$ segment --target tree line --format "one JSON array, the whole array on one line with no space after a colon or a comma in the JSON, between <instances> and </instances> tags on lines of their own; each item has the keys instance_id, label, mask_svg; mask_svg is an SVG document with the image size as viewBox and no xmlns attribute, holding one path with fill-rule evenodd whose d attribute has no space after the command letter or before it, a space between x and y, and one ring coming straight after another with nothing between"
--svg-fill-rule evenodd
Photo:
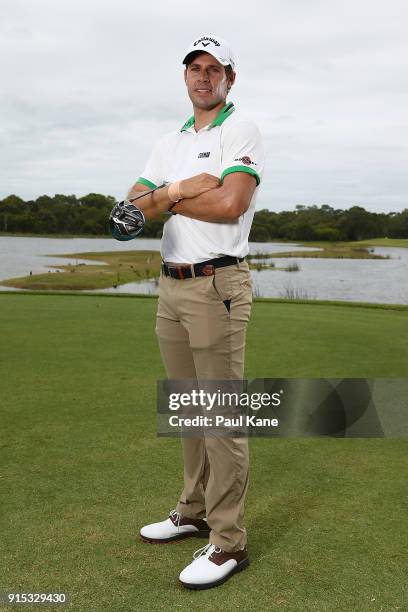
<instances>
[{"instance_id":1,"label":"tree line","mask_svg":"<svg viewBox=\"0 0 408 612\"><path fill-rule=\"evenodd\" d=\"M408 207L400 212L378 213L370 212L359 206L353 206L347 210L337 209L325 204L320 206L297 205L294 211L286 211L276 212L265 209L256 212L250 235L250 241L264 242L276 239L299 241L319 240L326 241L359 240L379 237L408 238ZM16 195L10 195L0 201L0 232L11 233L50 234L109 235L108 216L115 202L114 197L91 193L78 199L75 195L65 195L57 194L52 197L44 195L34 200L25 201ZM161 218L149 221L145 226L143 233L145 237L160 238L166 218L164 214Z\"/></svg>"}]
</instances>

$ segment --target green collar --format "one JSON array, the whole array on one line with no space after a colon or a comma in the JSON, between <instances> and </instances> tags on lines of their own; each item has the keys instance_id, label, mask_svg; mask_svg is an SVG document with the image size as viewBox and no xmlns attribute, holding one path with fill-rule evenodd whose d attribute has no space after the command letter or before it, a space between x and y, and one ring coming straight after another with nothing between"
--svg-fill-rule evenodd
<instances>
[{"instance_id":1,"label":"green collar","mask_svg":"<svg viewBox=\"0 0 408 612\"><path fill-rule=\"evenodd\" d=\"M230 102L221 109L216 117L208 127L207 129L211 129L212 127L219 126L234 112L235 108L233 102ZM195 121L194 114L186 122L182 127L180 131L182 132L187 130L194 125Z\"/></svg>"}]
</instances>

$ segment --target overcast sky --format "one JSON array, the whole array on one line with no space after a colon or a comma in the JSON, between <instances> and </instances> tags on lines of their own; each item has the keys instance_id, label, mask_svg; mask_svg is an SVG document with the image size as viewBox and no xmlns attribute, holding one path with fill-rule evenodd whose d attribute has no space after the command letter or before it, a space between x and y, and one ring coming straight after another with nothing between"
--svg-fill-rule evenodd
<instances>
[{"instance_id":1,"label":"overcast sky","mask_svg":"<svg viewBox=\"0 0 408 612\"><path fill-rule=\"evenodd\" d=\"M214 33L229 40L237 61L237 79L229 99L257 123L263 134L267 163L257 207L290 211L298 204L328 204L338 208L360 205L371 211L397 211L408 207L408 139L407 118L408 98L407 41L408 3L404 0L223 0L139 2L131 0L1 0L0 45L1 79L0 126L1 197L14 193L26 199L54 193L83 195L93 191L122 198L141 172L152 147L161 134L179 128L192 113L183 80L181 60L189 43L202 33Z\"/></svg>"}]
</instances>

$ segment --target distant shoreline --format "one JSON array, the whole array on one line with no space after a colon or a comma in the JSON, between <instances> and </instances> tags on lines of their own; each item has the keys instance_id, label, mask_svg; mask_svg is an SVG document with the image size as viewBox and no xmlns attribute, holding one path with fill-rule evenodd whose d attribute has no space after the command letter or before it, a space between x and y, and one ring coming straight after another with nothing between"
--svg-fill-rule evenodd
<instances>
[{"instance_id":1,"label":"distant shoreline","mask_svg":"<svg viewBox=\"0 0 408 612\"><path fill-rule=\"evenodd\" d=\"M380 238L367 239L359 241L335 241L331 242L327 241L317 241L291 240L275 238L267 241L250 241L250 244L266 244L270 243L293 244L304 246L313 246L323 248L329 245L333 246L337 245L360 246L378 246L402 248L408 248L408 238L394 238L378 237ZM77 239L81 238L88 239L112 239L109 234L97 235L93 234L44 234L0 232L0 237L10 237L14 238L18 237L64 239ZM136 240L159 240L162 238L156 238L141 236Z\"/></svg>"},{"instance_id":2,"label":"distant shoreline","mask_svg":"<svg viewBox=\"0 0 408 612\"><path fill-rule=\"evenodd\" d=\"M14 237L12 238L21 237L49 238L54 238L58 239L67 238L71 239L74 238L87 238L85 239L93 238L98 239L105 238L103 239L111 238L110 234L94 235L96 234L61 234L57 233L51 234L25 233L0 232L0 237ZM146 239L150 239L152 238L142 237Z\"/></svg>"},{"instance_id":3,"label":"distant shoreline","mask_svg":"<svg viewBox=\"0 0 408 612\"><path fill-rule=\"evenodd\" d=\"M56 272L47 271L43 273L5 279L0 281L0 285L22 289L91 290L116 288L120 285L151 279L158 279L160 274L161 258L158 248L151 250L132 249L128 251L117 250L97 252L74 252L53 254L53 257L80 260L87 260L81 262L53 265L48 266ZM360 243L355 244L351 243L314 243L315 249L303 245L305 250L279 252L279 245L268 246L276 252L258 251L247 256L250 268L260 271L266 269L281 271L295 272L301 270L297 262L290 264L285 267L276 267L275 262L269 261L273 258L377 259L390 259L390 254L383 255L374 253L374 249ZM113 239L112 248L116 247Z\"/></svg>"}]
</instances>

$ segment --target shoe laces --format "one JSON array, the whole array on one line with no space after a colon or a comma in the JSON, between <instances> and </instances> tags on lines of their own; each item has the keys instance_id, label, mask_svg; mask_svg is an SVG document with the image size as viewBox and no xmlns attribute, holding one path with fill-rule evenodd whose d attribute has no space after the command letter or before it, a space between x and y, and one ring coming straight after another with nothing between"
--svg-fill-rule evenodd
<instances>
[{"instance_id":1,"label":"shoe laces","mask_svg":"<svg viewBox=\"0 0 408 612\"><path fill-rule=\"evenodd\" d=\"M217 553L221 553L222 549L210 543L195 551L193 555L193 559L197 559L201 556L206 554L209 558L213 552Z\"/></svg>"},{"instance_id":2,"label":"shoe laces","mask_svg":"<svg viewBox=\"0 0 408 612\"><path fill-rule=\"evenodd\" d=\"M181 518L181 514L175 509L171 511L169 516L176 516L176 523L177 531L179 534L179 530Z\"/></svg>"}]
</instances>

